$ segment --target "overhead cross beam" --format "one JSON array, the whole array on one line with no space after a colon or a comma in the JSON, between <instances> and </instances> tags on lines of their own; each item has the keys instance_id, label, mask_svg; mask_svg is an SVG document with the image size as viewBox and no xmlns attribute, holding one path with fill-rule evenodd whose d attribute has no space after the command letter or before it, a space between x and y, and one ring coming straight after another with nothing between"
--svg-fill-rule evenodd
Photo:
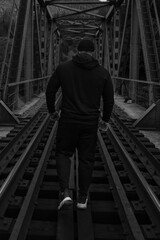
<instances>
[{"instance_id":1,"label":"overhead cross beam","mask_svg":"<svg viewBox=\"0 0 160 240\"><path fill-rule=\"evenodd\" d=\"M49 13L51 18L52 18L51 13L49 10L49 7L53 5L59 4L68 5L66 4L77 5L87 5L85 4L89 5L87 4L98 5L102 5L103 8L104 2L98 1L99 0L95 1L94 0L92 1L76 1L78 0L72 1L71 0L65 1L48 0L38 0L39 4L43 7L47 7L47 9ZM118 8L122 4L124 0L108 0L108 1L106 0L106 5L111 6L113 11L113 7ZM81 14L79 13L74 13L73 15L69 15L63 16L62 17L72 16L77 14ZM105 16L105 18L109 20L110 17L108 13L108 16ZM102 15L103 19L104 17ZM91 10L92 12L92 9ZM112 16L112 13L111 14Z\"/></svg>"},{"instance_id":2,"label":"overhead cross beam","mask_svg":"<svg viewBox=\"0 0 160 240\"><path fill-rule=\"evenodd\" d=\"M79 27L81 28L77 27L78 28L74 27L65 27L63 28L62 26L61 30L66 30L70 29L77 30L89 30L94 31L100 28L96 27L94 28L84 27L85 28Z\"/></svg>"},{"instance_id":3,"label":"overhead cross beam","mask_svg":"<svg viewBox=\"0 0 160 240\"><path fill-rule=\"evenodd\" d=\"M82 35L86 35L95 36L95 34L93 33L81 31L76 30L78 31L74 30L69 30L69 29L65 31L62 32L66 32L76 34L77 37L77 33L80 37ZM68 36L68 35L67 34L67 36Z\"/></svg>"},{"instance_id":4,"label":"overhead cross beam","mask_svg":"<svg viewBox=\"0 0 160 240\"><path fill-rule=\"evenodd\" d=\"M72 16L72 14L75 15L79 14L84 13L88 15L89 15L100 18L104 18L104 16L97 14L93 13L89 13L89 11L91 11L95 10L99 8L105 7L107 5L102 4L104 5L96 8L92 8L83 10L78 9L65 6L64 6L60 4L56 4L56 7L62 8L67 10L76 12L77 13L73 13L68 15L67 16ZM63 15L65 16L62 16L63 17L64 17L67 15ZM61 15L60 17L61 18Z\"/></svg>"},{"instance_id":5,"label":"overhead cross beam","mask_svg":"<svg viewBox=\"0 0 160 240\"><path fill-rule=\"evenodd\" d=\"M72 8L68 8L68 6L67 9L72 11L76 11L76 13L67 14L63 15L53 18L54 19L60 19L62 18L74 16L80 14L85 13L85 14L91 11L92 11L105 7L109 5L107 2L106 4L100 5L102 6L93 7L88 9L82 10ZM100 19L105 19L105 17L101 15L95 14L91 14L91 13L89 14L95 17L102 18ZM66 8L67 7L62 6L64 5L59 5L59 7L64 8Z\"/></svg>"},{"instance_id":6,"label":"overhead cross beam","mask_svg":"<svg viewBox=\"0 0 160 240\"><path fill-rule=\"evenodd\" d=\"M76 27L81 26L83 26L88 25L86 26L92 28L99 27L99 23L98 25L96 20L96 22L92 20L92 21L93 22L89 21L84 22L86 21L80 22L78 20L78 22L71 20L61 20L56 22L58 23L56 24L64 26L66 25L71 26L71 25L74 26L78 26ZM95 25L90 25L93 24Z\"/></svg>"},{"instance_id":7,"label":"overhead cross beam","mask_svg":"<svg viewBox=\"0 0 160 240\"><path fill-rule=\"evenodd\" d=\"M93 35L93 33L98 30L100 26L100 22L99 24L96 23L98 22L94 20L90 21L82 21L84 22L79 21L67 20L69 21L64 20L60 20L60 22L57 22L57 25L61 32L64 34L65 31L71 30L75 31L74 30L86 31L87 33L87 35ZM77 33L78 35L78 32Z\"/></svg>"},{"instance_id":8,"label":"overhead cross beam","mask_svg":"<svg viewBox=\"0 0 160 240\"><path fill-rule=\"evenodd\" d=\"M65 5L69 4L73 4L75 5L86 4L84 5L88 4L92 4L92 5L94 4L99 5L103 5L104 3L105 2L96 1L98 2L94 1L74 1L76 2L70 1L62 1L48 0L49 1L45 1L46 6L47 5L62 4L67 4ZM109 4L107 5L111 5L116 4L117 1L115 0L110 0L106 2Z\"/></svg>"}]
</instances>

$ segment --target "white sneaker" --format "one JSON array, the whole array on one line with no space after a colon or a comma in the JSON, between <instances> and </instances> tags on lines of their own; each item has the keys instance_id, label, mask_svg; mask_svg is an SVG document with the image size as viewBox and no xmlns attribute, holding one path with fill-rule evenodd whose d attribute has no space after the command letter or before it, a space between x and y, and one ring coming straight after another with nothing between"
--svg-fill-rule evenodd
<instances>
[{"instance_id":1,"label":"white sneaker","mask_svg":"<svg viewBox=\"0 0 160 240\"><path fill-rule=\"evenodd\" d=\"M87 209L88 196L80 194L79 193L77 204L77 208L84 210Z\"/></svg>"},{"instance_id":2,"label":"white sneaker","mask_svg":"<svg viewBox=\"0 0 160 240\"><path fill-rule=\"evenodd\" d=\"M67 209L73 204L73 201L69 195L69 193L68 189L65 189L65 191L60 193L59 199L59 203L58 210L64 209L62 210Z\"/></svg>"}]
</instances>

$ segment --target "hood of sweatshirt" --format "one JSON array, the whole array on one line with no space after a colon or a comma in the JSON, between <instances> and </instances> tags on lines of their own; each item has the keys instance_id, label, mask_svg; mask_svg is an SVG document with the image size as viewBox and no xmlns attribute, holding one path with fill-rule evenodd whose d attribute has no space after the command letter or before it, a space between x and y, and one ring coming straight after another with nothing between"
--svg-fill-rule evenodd
<instances>
[{"instance_id":1,"label":"hood of sweatshirt","mask_svg":"<svg viewBox=\"0 0 160 240\"><path fill-rule=\"evenodd\" d=\"M73 63L82 68L87 69L92 69L97 67L98 65L99 67L99 64L97 60L88 54L86 53L80 53L82 54L78 54L72 58Z\"/></svg>"}]
</instances>

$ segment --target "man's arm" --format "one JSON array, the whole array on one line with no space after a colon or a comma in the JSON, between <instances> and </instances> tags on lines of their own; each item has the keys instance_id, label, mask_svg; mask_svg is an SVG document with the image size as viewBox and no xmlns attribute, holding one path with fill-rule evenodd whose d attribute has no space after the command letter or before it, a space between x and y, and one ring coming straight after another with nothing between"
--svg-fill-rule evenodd
<instances>
[{"instance_id":1,"label":"man's arm","mask_svg":"<svg viewBox=\"0 0 160 240\"><path fill-rule=\"evenodd\" d=\"M49 80L46 91L46 100L48 111L51 114L55 112L55 102L56 94L60 86L60 80L58 74L58 70L57 68Z\"/></svg>"},{"instance_id":2,"label":"man's arm","mask_svg":"<svg viewBox=\"0 0 160 240\"><path fill-rule=\"evenodd\" d=\"M99 121L99 130L103 131L101 132L106 132L108 129L108 122L110 118L112 111L114 103L114 92L113 87L112 80L109 73L108 74L103 91L102 95L103 103L103 111L102 116Z\"/></svg>"}]
</instances>

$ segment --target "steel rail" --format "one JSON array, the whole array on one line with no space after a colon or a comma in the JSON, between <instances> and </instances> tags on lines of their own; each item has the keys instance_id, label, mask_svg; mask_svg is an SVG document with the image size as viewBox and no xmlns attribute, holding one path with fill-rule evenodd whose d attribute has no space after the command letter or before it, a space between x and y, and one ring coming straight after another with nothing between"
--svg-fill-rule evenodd
<instances>
[{"instance_id":1,"label":"steel rail","mask_svg":"<svg viewBox=\"0 0 160 240\"><path fill-rule=\"evenodd\" d=\"M134 214L131 206L128 200L125 192L121 183L118 175L115 168L113 163L106 146L104 141L99 131L98 132L98 144L100 148L102 155L103 158L105 163L105 167L109 170L113 184L113 187L115 191L117 197L119 201L120 207L122 208L123 212L124 215L127 220L128 230L129 231L128 233L134 240L145 240L144 236L143 235L138 222ZM112 130L110 126L109 127L109 132L110 130L112 134L114 134L115 140L116 141L117 141L117 137L115 135Z\"/></svg>"},{"instance_id":2,"label":"steel rail","mask_svg":"<svg viewBox=\"0 0 160 240\"><path fill-rule=\"evenodd\" d=\"M135 152L141 160L147 169L152 174L156 175L160 177L160 163L156 157L154 157L154 156L145 146L129 129L116 115L116 114L113 113L113 117L115 117L111 120L114 122L114 118L115 119L118 125L118 127L124 137L127 138L127 141L130 146ZM148 163L150 163L150 166L152 166L154 168L152 171L150 167L146 167L149 165ZM147 159L145 161L144 157L145 155ZM120 129L119 127L120 125Z\"/></svg>"},{"instance_id":3,"label":"steel rail","mask_svg":"<svg viewBox=\"0 0 160 240\"><path fill-rule=\"evenodd\" d=\"M147 200L148 210L154 219L159 222L160 216L160 202L156 195L155 194L138 168L135 164L127 151L119 139L115 132L112 128L113 127L109 126L108 135L116 149L117 149L118 153L122 160L125 165L129 170L140 191L141 196L146 204L146 200Z\"/></svg>"},{"instance_id":4,"label":"steel rail","mask_svg":"<svg viewBox=\"0 0 160 240\"><path fill-rule=\"evenodd\" d=\"M56 239L63 240L73 240L75 239L74 224L74 209L72 205L68 210L62 211L58 211L57 228L57 230ZM73 200L73 191L75 187L75 179L74 162L74 156L72 156L70 160L71 162L70 172L69 187L70 191L70 195L72 198Z\"/></svg>"},{"instance_id":5,"label":"steel rail","mask_svg":"<svg viewBox=\"0 0 160 240\"><path fill-rule=\"evenodd\" d=\"M15 165L11 171L3 184L0 189L0 206L2 207L7 202L6 199L9 196L7 195L11 195L14 189L13 184L16 185L18 181L20 176L22 173L22 169L24 169L26 167L28 158L31 154L35 147L38 143L38 141L46 128L47 124L49 121L49 114L48 114L42 123L40 127L32 139L23 153L20 157L18 161Z\"/></svg>"},{"instance_id":6,"label":"steel rail","mask_svg":"<svg viewBox=\"0 0 160 240\"><path fill-rule=\"evenodd\" d=\"M89 203L87 206L87 209L85 211L81 211L77 209L77 226L78 236L78 240L93 240L95 239L94 234L93 222L92 218L91 207ZM79 186L78 175L78 153L76 149L75 157L76 173L76 197L78 197ZM89 198L88 200L90 200Z\"/></svg>"},{"instance_id":7,"label":"steel rail","mask_svg":"<svg viewBox=\"0 0 160 240\"><path fill-rule=\"evenodd\" d=\"M24 169L27 164L27 159L30 155L35 147L37 146L38 142L37 140L41 137L49 121L49 114L47 114L47 115L42 123L40 127L34 136L31 140L27 147L23 153L20 157L18 161L13 168L6 179L3 184L0 188L0 205L1 209L5 209L2 207L5 206L7 203L6 199L11 195L14 190L14 188L11 189L11 185L14 184L14 187L18 181L18 176L21 175L21 170ZM61 94L59 94L59 95L57 98L55 104L57 109L59 107L61 100ZM2 210L1 213L2 215Z\"/></svg>"},{"instance_id":8,"label":"steel rail","mask_svg":"<svg viewBox=\"0 0 160 240\"><path fill-rule=\"evenodd\" d=\"M46 164L52 149L56 131L57 127L57 122L56 122L53 127L48 139L45 147L36 170L33 178L31 182L26 196L15 224L12 232L10 236L9 240L22 240L26 238L26 236L32 215L34 209L34 205L33 203L36 198L38 194L40 185L43 177L43 174L45 170L45 166Z\"/></svg>"},{"instance_id":9,"label":"steel rail","mask_svg":"<svg viewBox=\"0 0 160 240\"><path fill-rule=\"evenodd\" d=\"M38 113L34 115L34 116L17 134L7 145L0 153L0 160L1 158L0 165L0 175L1 173L7 165L15 153L19 148L20 147L22 142L24 142L26 138L27 138L29 133L31 132L34 127L34 126L37 122L42 116L43 114L39 115L40 114ZM39 116L39 118L38 119L38 114Z\"/></svg>"},{"instance_id":10,"label":"steel rail","mask_svg":"<svg viewBox=\"0 0 160 240\"><path fill-rule=\"evenodd\" d=\"M25 235L27 234L28 229L34 208L34 204L33 204L37 196L42 179L46 164L52 149L56 131L57 127L57 122L56 122L53 127L46 144L41 157L33 178L30 184L28 191L21 208L18 216L9 239L12 240L20 240L25 239ZM59 108L59 106L61 99L61 95L60 93L58 97L57 97L55 105L56 105L56 108ZM43 125L46 129L48 123L49 115L48 113L43 123ZM37 138L35 137L33 138L37 141L40 136L36 132ZM42 136L42 126L41 129L37 132L40 132ZM33 149L29 148L28 148L29 153ZM13 172L12 177L12 179L15 175ZM29 144L32 146L33 142Z\"/></svg>"}]
</instances>

